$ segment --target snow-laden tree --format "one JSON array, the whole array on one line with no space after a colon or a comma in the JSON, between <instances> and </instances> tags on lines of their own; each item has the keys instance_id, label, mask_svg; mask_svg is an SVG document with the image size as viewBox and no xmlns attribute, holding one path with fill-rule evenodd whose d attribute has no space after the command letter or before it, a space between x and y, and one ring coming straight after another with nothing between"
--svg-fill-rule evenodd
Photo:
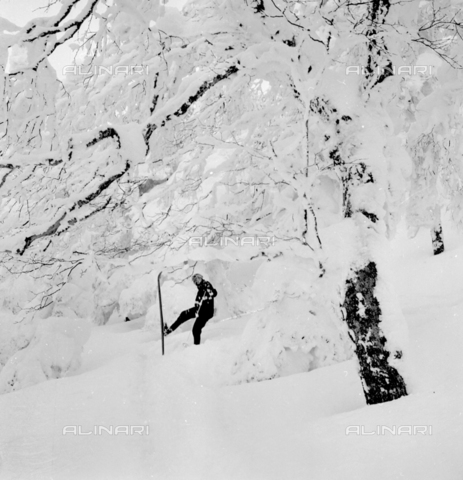
<instances>
[{"instance_id":1,"label":"snow-laden tree","mask_svg":"<svg viewBox=\"0 0 463 480\"><path fill-rule=\"evenodd\" d=\"M444 241L441 217L442 201L438 186L441 167L441 158L446 152L439 141L435 139L433 131L427 134L421 134L413 149L414 168L413 177L413 184L410 194L409 210L407 216L408 224L417 232L420 227L424 226L430 228L434 255L441 254L444 250Z\"/></svg>"},{"instance_id":2,"label":"snow-laden tree","mask_svg":"<svg viewBox=\"0 0 463 480\"><path fill-rule=\"evenodd\" d=\"M312 91L332 59L324 53L330 41L311 32L325 23L317 10L299 5L252 3L243 7L241 2L231 1L219 6L206 2L192 2L185 9L182 26L179 12L171 11L164 15L145 2L134 12L126 1L98 13L98 32L86 40L87 53L92 59L85 67L121 66L127 63L151 67L140 75L107 75L74 79L55 94L59 125L49 141L47 152L53 164L35 169L34 154L25 161L33 174L17 169L5 185L9 194L20 184L22 193L15 210L7 211L17 227L10 230L6 245L18 255L44 263L43 250L52 252L54 258L67 252L66 260L80 265L83 252L90 247L87 233L91 224L100 235L90 243L93 251L122 253L124 247L134 253L138 241L144 250L187 250L186 258L196 259L198 254L188 241L193 235L212 240L225 234L250 234L276 237L277 242L269 250L271 256L283 252L315 260L320 276L325 275L324 258L309 186L318 180L320 167L310 151L310 116L317 99ZM157 173L153 181L170 180L145 194L148 200L145 204L135 187L141 166ZM40 41L44 44L60 18L40 21ZM50 301L58 296L57 270L42 300ZM38 62L31 53L22 69L29 72ZM29 202L34 213L23 220L21 207ZM246 249L234 251L235 261L250 255ZM36 185L44 174L53 179L37 190ZM97 3L88 6L85 14L97 13ZM218 155L221 150L231 151L213 162L213 154ZM10 153L10 163L17 161L19 151ZM315 49L315 57L305 54L308 45ZM121 245L124 231L129 237L127 245ZM347 202L351 204L352 190L346 190ZM209 259L218 255L209 249ZM253 248L251 252L254 256L261 250Z\"/></svg>"},{"instance_id":3,"label":"snow-laden tree","mask_svg":"<svg viewBox=\"0 0 463 480\"><path fill-rule=\"evenodd\" d=\"M448 209L458 224L463 166L458 131L461 114L461 87L458 81L452 80L452 72L448 71L448 80L443 84L427 81L409 89L411 114L416 118L408 133L407 139L414 166L407 216L407 220L413 234L421 227L430 228L434 255L444 252L444 242L441 215L442 208Z\"/></svg>"},{"instance_id":4,"label":"snow-laden tree","mask_svg":"<svg viewBox=\"0 0 463 480\"><path fill-rule=\"evenodd\" d=\"M287 277L280 287L261 295L266 312L247 330L235 372L240 379L265 378L266 372L238 371L242 362L258 366L260 357L279 366L289 350L300 348L313 355L317 344L327 341L326 334L309 336L296 314L282 327L289 296L300 304L315 331L326 317L340 328L315 363L326 364L346 357L345 332L352 339L368 404L382 402L407 394L402 367L401 315L387 283L387 238L393 232L403 202L409 165L401 129L406 108L394 109L394 102L408 86L391 69L399 58L417 59L416 52L407 46L407 39L450 58L450 53L415 20L417 3L392 5L385 0L356 3L225 0L219 4L208 0L189 1L181 12L152 1L71 1L62 2L62 10L53 17L38 19L2 41L2 62L8 66L4 81L3 140L1 238L3 262L9 273L32 272L41 288L28 306L54 309L59 302L66 304L86 282L95 288L99 322L104 323L137 276L146 275L146 285L151 285L150 270L162 263L177 271L179 281L189 275L197 262L206 263L225 280L228 263L254 260L260 263L274 260L288 272L299 262L307 276L305 287ZM46 58L59 44L73 36L79 66L61 84L53 74ZM221 238L239 236L268 239L258 244L221 248Z\"/></svg>"},{"instance_id":5,"label":"snow-laden tree","mask_svg":"<svg viewBox=\"0 0 463 480\"><path fill-rule=\"evenodd\" d=\"M395 110L388 105L400 96L406 83L396 73L397 64L406 59L414 64L420 60L421 45L426 45L432 54L437 54L454 66L458 66L461 56L454 55L456 42L443 43L442 35L452 29L458 39L460 31L458 13L451 4L429 11L429 4L425 3L415 10L417 4L392 4L387 1L375 1L359 4L334 5L328 2L325 8L325 18L331 19L332 27L329 38L336 41L334 48L344 49L343 56L338 57L342 65L361 66L361 81L349 87L349 81L336 77L340 93L335 97L328 93L313 100L313 112L319 114L320 121L331 128L331 133L325 133L325 144L321 156L330 158L338 171L342 185L344 216L354 221L358 245L345 286L344 315L355 345L367 402L374 403L406 395L406 387L401 371L402 350L399 343L395 344L390 335L393 331L390 308L391 297L385 296L384 279L385 258L378 257L376 244L385 233L393 228L396 214L404 193L400 170L407 175L409 158L400 146L407 137L403 128L403 110ZM404 44L402 32L412 41L411 45ZM363 102L348 109L360 95ZM354 32L361 38L348 35ZM421 15L423 21L414 22ZM409 73L414 72L409 65Z\"/></svg>"},{"instance_id":6,"label":"snow-laden tree","mask_svg":"<svg viewBox=\"0 0 463 480\"><path fill-rule=\"evenodd\" d=\"M444 251L444 242L441 218L442 208L450 209L455 219L459 216L459 195L461 180L461 153L459 149L458 126L461 113L461 88L459 79L463 65L461 55L461 38L463 16L457 2L424 2L415 13L415 20L419 27L418 32L419 38L414 47L409 49L409 58L413 53L417 65L421 65L424 70L420 75L413 75L404 82L400 98L401 108L404 114L402 126L407 138L407 145L413 161L413 172L407 214L407 222L413 236L420 227L430 228L434 255Z\"/></svg>"},{"instance_id":7,"label":"snow-laden tree","mask_svg":"<svg viewBox=\"0 0 463 480\"><path fill-rule=\"evenodd\" d=\"M346 10L327 4L325 13L332 26L327 34L340 65L331 67L322 75L323 83L311 103L311 110L317 119L318 156L323 163L336 171L339 176L344 222L348 228L344 232L347 248L345 263L347 270L342 288L341 311L354 344L367 403L378 403L398 398L408 393L401 371L402 347L393 332L401 320L398 311L390 308L395 302L386 286L384 273L385 263L384 253L380 255L378 245L382 250L386 245L385 237L394 224L394 207L399 196L408 159L393 132L393 120L388 117L385 103L397 87L397 79L392 78L392 58L385 37L388 28L386 22L391 6L388 2L380 1L348 6ZM361 66L360 75L345 75L351 66Z\"/></svg>"}]
</instances>

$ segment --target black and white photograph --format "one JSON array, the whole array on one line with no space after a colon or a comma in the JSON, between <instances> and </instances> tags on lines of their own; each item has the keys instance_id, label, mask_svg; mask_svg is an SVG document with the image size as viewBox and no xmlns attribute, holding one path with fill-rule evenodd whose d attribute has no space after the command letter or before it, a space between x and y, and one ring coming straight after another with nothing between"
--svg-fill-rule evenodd
<instances>
[{"instance_id":1,"label":"black and white photograph","mask_svg":"<svg viewBox=\"0 0 463 480\"><path fill-rule=\"evenodd\" d=\"M463 0L0 0L0 480L463 480Z\"/></svg>"}]
</instances>

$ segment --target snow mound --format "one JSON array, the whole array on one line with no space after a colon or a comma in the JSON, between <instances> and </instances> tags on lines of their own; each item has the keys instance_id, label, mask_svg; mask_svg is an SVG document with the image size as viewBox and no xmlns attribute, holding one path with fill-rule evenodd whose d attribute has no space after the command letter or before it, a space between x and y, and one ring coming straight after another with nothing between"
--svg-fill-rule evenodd
<instances>
[{"instance_id":1,"label":"snow mound","mask_svg":"<svg viewBox=\"0 0 463 480\"><path fill-rule=\"evenodd\" d=\"M0 393L6 393L24 388L52 379L60 378L78 369L81 364L81 357L83 346L90 336L91 329L89 321L81 319L73 319L61 317L50 317L40 322L30 344L13 355L0 373Z\"/></svg>"},{"instance_id":2,"label":"snow mound","mask_svg":"<svg viewBox=\"0 0 463 480\"><path fill-rule=\"evenodd\" d=\"M272 306L249 322L243 334L238 356L235 362L232 373L234 383L261 381L308 371L347 360L352 357L352 348L350 343L345 337L342 331L331 321L324 311L316 313L309 311L309 304L302 300L286 300Z\"/></svg>"},{"instance_id":3,"label":"snow mound","mask_svg":"<svg viewBox=\"0 0 463 480\"><path fill-rule=\"evenodd\" d=\"M238 383L267 380L288 375L305 372L321 367L344 361L352 357L352 345L345 332L329 308L329 303L319 290L318 271L312 260L287 256L262 264L256 274L253 289L258 305L264 310L249 321L243 333L238 353L232 371L232 383Z\"/></svg>"}]
</instances>

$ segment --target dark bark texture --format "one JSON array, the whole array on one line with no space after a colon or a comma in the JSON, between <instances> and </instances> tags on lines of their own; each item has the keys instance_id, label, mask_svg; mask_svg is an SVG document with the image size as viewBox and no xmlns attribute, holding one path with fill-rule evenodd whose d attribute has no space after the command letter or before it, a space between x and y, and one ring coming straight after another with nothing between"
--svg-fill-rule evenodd
<instances>
[{"instance_id":1,"label":"dark bark texture","mask_svg":"<svg viewBox=\"0 0 463 480\"><path fill-rule=\"evenodd\" d=\"M347 279L344 303L345 319L349 329L349 333L355 345L355 352L359 362L359 371L367 404L377 404L397 399L408 394L405 383L397 370L387 362L391 354L386 348L386 339L382 332L380 325L381 321L381 310L379 302L375 295L375 290L378 274L376 264L370 261L366 266L355 271L351 277ZM402 352L397 350L394 354L396 358L401 358Z\"/></svg>"},{"instance_id":2,"label":"dark bark texture","mask_svg":"<svg viewBox=\"0 0 463 480\"><path fill-rule=\"evenodd\" d=\"M444 252L444 245L443 234L442 225L440 222L439 224L435 226L431 229L431 233L433 250L434 255L437 255Z\"/></svg>"}]
</instances>

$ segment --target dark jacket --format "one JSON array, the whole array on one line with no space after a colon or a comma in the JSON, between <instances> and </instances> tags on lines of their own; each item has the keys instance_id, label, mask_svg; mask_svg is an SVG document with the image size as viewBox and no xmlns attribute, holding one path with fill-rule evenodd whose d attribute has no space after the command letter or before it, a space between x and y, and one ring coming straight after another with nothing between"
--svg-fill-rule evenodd
<instances>
[{"instance_id":1,"label":"dark jacket","mask_svg":"<svg viewBox=\"0 0 463 480\"><path fill-rule=\"evenodd\" d=\"M206 317L211 318L214 314L214 302L213 298L217 296L217 292L211 284L208 281L204 280L197 286L198 290L197 295L195 301L195 308L198 309L197 313L197 317Z\"/></svg>"}]
</instances>

